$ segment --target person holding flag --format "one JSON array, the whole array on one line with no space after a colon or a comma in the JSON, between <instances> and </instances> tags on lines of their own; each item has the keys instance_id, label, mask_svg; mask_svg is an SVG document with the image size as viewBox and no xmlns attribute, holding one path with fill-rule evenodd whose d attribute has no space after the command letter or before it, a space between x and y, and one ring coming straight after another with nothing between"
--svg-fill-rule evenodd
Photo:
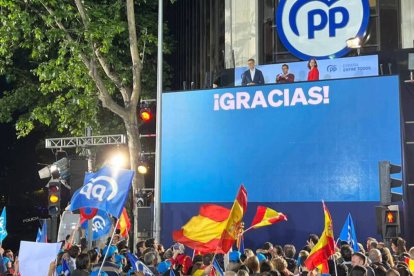
<instances>
[{"instance_id":1,"label":"person holding flag","mask_svg":"<svg viewBox=\"0 0 414 276\"><path fill-rule=\"evenodd\" d=\"M338 239L339 240L346 242L352 247L354 253L355 252L359 252L359 248L358 244L354 225L351 214L349 213L346 219Z\"/></svg>"},{"instance_id":2,"label":"person holding flag","mask_svg":"<svg viewBox=\"0 0 414 276\"><path fill-rule=\"evenodd\" d=\"M225 253L229 252L234 242L238 236L239 230L242 224L242 219L247 207L247 192L243 185L241 185L231 210L221 206L212 204L207 204L200 207L199 215L192 218L179 231L174 231L173 236L174 240L202 253Z\"/></svg>"},{"instance_id":3,"label":"person holding flag","mask_svg":"<svg viewBox=\"0 0 414 276\"><path fill-rule=\"evenodd\" d=\"M323 206L325 222L324 230L318 242L312 249L308 257L305 262L305 265L309 271L313 271L317 267L322 274L328 274L329 272L328 264L328 260L335 252L335 245L333 229L333 225L330 213L323 201Z\"/></svg>"}]
</instances>

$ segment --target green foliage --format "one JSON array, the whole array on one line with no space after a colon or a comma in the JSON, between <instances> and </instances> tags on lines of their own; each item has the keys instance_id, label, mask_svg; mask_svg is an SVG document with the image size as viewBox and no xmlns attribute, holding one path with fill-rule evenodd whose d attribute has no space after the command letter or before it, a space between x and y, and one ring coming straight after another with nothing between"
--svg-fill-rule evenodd
<instances>
[{"instance_id":1,"label":"green foliage","mask_svg":"<svg viewBox=\"0 0 414 276\"><path fill-rule=\"evenodd\" d=\"M0 71L0 75L5 79L6 85L0 93L0 122L16 122L17 136L26 136L40 124L70 135L82 135L86 126L92 126L96 134L124 132L123 123L121 119L102 107L98 97L98 91L80 55L97 62L93 48L104 58L112 71L117 73L123 85L132 87L132 67L125 1L119 0L82 0L87 16L85 25L73 0L27 0L23 1L9 0L0 0ZM145 48L145 56L142 73L142 85L141 98L155 98L156 84L157 9L157 1L135 1L135 14L138 37L138 48L141 53ZM124 104L119 90L99 66L95 70L103 78L105 86L115 102L124 108ZM172 40L166 35L164 47L164 54L171 54ZM167 75L163 85L168 87L168 73ZM164 33L169 33L166 25ZM169 68L165 66L167 73Z\"/></svg>"}]
</instances>

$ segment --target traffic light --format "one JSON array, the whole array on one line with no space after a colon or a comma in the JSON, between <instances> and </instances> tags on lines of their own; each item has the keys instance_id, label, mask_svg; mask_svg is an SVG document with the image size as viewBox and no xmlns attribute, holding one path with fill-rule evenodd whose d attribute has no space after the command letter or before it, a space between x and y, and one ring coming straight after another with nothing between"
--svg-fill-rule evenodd
<instances>
[{"instance_id":1,"label":"traffic light","mask_svg":"<svg viewBox=\"0 0 414 276\"><path fill-rule=\"evenodd\" d=\"M399 205L392 205L388 206L376 206L378 229L384 240L389 240L398 237L400 233L400 224Z\"/></svg>"},{"instance_id":2,"label":"traffic light","mask_svg":"<svg viewBox=\"0 0 414 276\"><path fill-rule=\"evenodd\" d=\"M401 187L403 182L399 179L390 178L392 174L396 174L401 172L401 166L391 164L389 161L379 161L379 177L380 199L380 204L384 206L388 206L393 202L397 202L402 200L402 194L393 192L391 189L397 187Z\"/></svg>"},{"instance_id":3,"label":"traffic light","mask_svg":"<svg viewBox=\"0 0 414 276\"><path fill-rule=\"evenodd\" d=\"M57 216L60 214L61 196L61 182L58 180L52 180L47 184L48 192L48 212L50 216Z\"/></svg>"},{"instance_id":4,"label":"traffic light","mask_svg":"<svg viewBox=\"0 0 414 276\"><path fill-rule=\"evenodd\" d=\"M147 123L151 121L153 117L153 113L150 107L150 102L146 101L143 100L140 104L139 117L143 123Z\"/></svg>"}]
</instances>

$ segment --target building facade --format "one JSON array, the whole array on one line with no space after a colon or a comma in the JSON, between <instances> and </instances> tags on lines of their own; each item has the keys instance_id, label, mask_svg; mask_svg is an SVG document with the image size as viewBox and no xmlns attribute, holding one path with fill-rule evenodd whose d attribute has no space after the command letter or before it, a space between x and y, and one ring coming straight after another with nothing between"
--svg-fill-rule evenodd
<instances>
[{"instance_id":1,"label":"building facade","mask_svg":"<svg viewBox=\"0 0 414 276\"><path fill-rule=\"evenodd\" d=\"M176 41L174 55L169 58L173 71L172 90L192 89L198 89L211 87L213 80L225 72L230 71L236 67L245 66L248 58L255 58L259 64L266 64L288 62L300 60L286 49L278 36L275 16L280 0L180 0L173 3L167 0L165 18ZM414 0L369 0L370 12L370 17L367 31L364 37L360 54L379 54L382 62L392 65L392 73L407 70L407 63L404 58L408 49L414 48ZM352 51L347 55L356 55L356 51Z\"/></svg>"}]
</instances>

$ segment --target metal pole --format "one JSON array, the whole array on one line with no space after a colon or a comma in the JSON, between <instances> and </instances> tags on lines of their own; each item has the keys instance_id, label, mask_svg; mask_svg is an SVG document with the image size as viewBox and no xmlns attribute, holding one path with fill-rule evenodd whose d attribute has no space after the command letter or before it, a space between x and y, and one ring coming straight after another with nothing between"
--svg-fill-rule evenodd
<instances>
[{"instance_id":1,"label":"metal pole","mask_svg":"<svg viewBox=\"0 0 414 276\"><path fill-rule=\"evenodd\" d=\"M158 42L157 65L157 91L156 126L156 144L155 167L155 172L154 195L154 216L153 237L160 243L161 219L161 204L160 200L161 196L160 169L161 162L160 158L161 152L161 135L162 99L162 93L163 85L162 87L163 75L163 55L162 51L163 47L163 0L158 0Z\"/></svg>"},{"instance_id":2,"label":"metal pole","mask_svg":"<svg viewBox=\"0 0 414 276\"><path fill-rule=\"evenodd\" d=\"M87 226L88 235L87 246L89 250L92 249L92 244L93 236L92 229L93 217L92 219L88 219ZM88 167L88 171L91 172L92 172L94 168L94 162L92 154L92 150L89 148L87 149ZM91 127L87 127L86 130L86 136L88 137L92 136L92 129Z\"/></svg>"}]
</instances>

